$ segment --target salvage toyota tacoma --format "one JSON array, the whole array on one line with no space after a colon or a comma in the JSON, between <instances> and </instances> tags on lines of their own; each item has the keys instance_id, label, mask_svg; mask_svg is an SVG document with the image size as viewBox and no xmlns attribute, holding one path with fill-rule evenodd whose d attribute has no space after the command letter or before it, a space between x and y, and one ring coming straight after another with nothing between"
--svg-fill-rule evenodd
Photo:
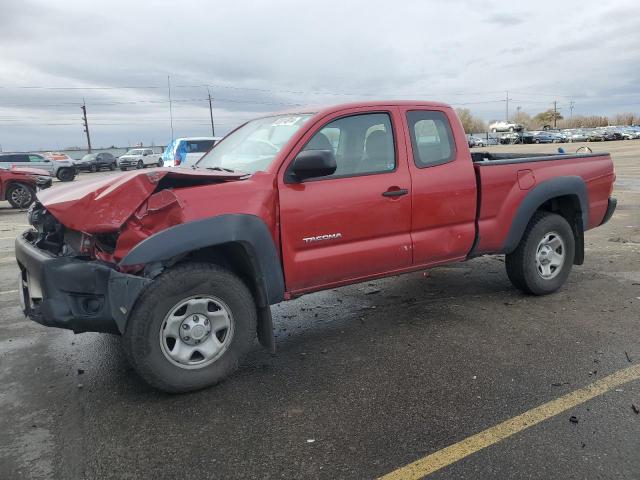
<instances>
[{"instance_id":1,"label":"salvage toyota tacoma","mask_svg":"<svg viewBox=\"0 0 640 480\"><path fill-rule=\"evenodd\" d=\"M127 357L140 376L153 386L168 392L185 392L212 385L232 373L257 338L265 347L274 348L270 305L311 292L456 262L487 254L505 254L506 273L515 286L528 294L543 295L556 291L565 282L574 264L584 263L584 232L605 223L615 211L616 200L611 197L615 175L609 154L520 154L470 153L461 123L450 106L438 103L395 101L356 103L315 110L305 109L251 120L230 133L191 169L161 168L151 172L135 171L41 191L28 216L32 227L17 238L15 252L20 271L20 294L25 315L38 323L80 332L107 332L121 335Z\"/></svg>"}]
</instances>

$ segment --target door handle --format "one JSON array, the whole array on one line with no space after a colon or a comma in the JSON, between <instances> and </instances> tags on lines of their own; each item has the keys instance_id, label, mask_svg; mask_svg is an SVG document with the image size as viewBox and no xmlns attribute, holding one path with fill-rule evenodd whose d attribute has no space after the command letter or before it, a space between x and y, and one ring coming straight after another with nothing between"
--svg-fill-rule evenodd
<instances>
[{"instance_id":1,"label":"door handle","mask_svg":"<svg viewBox=\"0 0 640 480\"><path fill-rule=\"evenodd\" d=\"M408 189L401 189L397 188L391 189L390 187L390 189L382 193L382 196L389 197L397 197L405 195L409 193Z\"/></svg>"}]
</instances>

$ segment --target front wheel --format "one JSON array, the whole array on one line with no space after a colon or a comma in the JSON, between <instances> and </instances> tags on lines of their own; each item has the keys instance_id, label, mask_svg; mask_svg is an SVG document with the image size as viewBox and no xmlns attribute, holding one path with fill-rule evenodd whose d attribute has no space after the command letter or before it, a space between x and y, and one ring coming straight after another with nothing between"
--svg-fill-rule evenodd
<instances>
[{"instance_id":1,"label":"front wheel","mask_svg":"<svg viewBox=\"0 0 640 480\"><path fill-rule=\"evenodd\" d=\"M169 393L178 393L196 390L216 384L234 371L253 343L256 331L257 314L252 295L244 283L234 274L219 266L203 263L186 263L170 269L155 279L141 295L129 319L123 338L124 349L131 364L141 377L154 387Z\"/></svg>"},{"instance_id":2,"label":"front wheel","mask_svg":"<svg viewBox=\"0 0 640 480\"><path fill-rule=\"evenodd\" d=\"M36 197L35 190L31 186L20 183L16 183L9 186L6 193L6 198L12 207L18 209L24 209L29 207L34 201Z\"/></svg>"},{"instance_id":3,"label":"front wheel","mask_svg":"<svg viewBox=\"0 0 640 480\"><path fill-rule=\"evenodd\" d=\"M114 162L109 165L109 169L110 171L114 171L116 167L116 163Z\"/></svg>"},{"instance_id":4,"label":"front wheel","mask_svg":"<svg viewBox=\"0 0 640 480\"><path fill-rule=\"evenodd\" d=\"M142 160L139 160L137 163L137 169L142 169L144 168L144 164Z\"/></svg>"},{"instance_id":5,"label":"front wheel","mask_svg":"<svg viewBox=\"0 0 640 480\"><path fill-rule=\"evenodd\" d=\"M73 168L60 168L57 173L57 178L61 181L65 182L69 181L73 181L75 177L75 172Z\"/></svg>"},{"instance_id":6,"label":"front wheel","mask_svg":"<svg viewBox=\"0 0 640 480\"><path fill-rule=\"evenodd\" d=\"M516 250L506 256L505 263L508 276L514 286L527 293L535 295L542 295L552 293L561 287L566 280L572 268L575 250L575 241L572 229L566 219L560 215L547 212L537 212L529 223Z\"/></svg>"}]
</instances>

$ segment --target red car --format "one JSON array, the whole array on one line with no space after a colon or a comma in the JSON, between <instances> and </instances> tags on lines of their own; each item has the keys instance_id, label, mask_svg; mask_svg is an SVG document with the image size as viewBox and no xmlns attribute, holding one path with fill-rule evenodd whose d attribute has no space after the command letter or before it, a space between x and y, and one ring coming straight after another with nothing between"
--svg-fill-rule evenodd
<instances>
[{"instance_id":1,"label":"red car","mask_svg":"<svg viewBox=\"0 0 640 480\"><path fill-rule=\"evenodd\" d=\"M14 167L9 169L4 169L0 168L0 199L8 201L13 208L20 209L28 208L36 199L36 190L47 188L52 185L52 178L47 171L35 169Z\"/></svg>"},{"instance_id":2,"label":"red car","mask_svg":"<svg viewBox=\"0 0 640 480\"><path fill-rule=\"evenodd\" d=\"M274 348L270 305L311 292L427 268L487 254L506 254L506 273L517 288L534 295L550 294L565 282L573 265L584 262L584 231L607 222L617 204L611 196L615 174L609 154L581 154L538 155L470 153L461 123L449 106L438 103L395 101L347 104L318 110L302 110L251 120L228 135L199 161L195 169L159 169L152 172L137 171L61 187L42 193L30 216L32 228L16 239L16 257L22 273L21 296L26 314L40 324L75 330L107 332L123 335L124 348L135 370L153 386L169 392L184 392L214 384L232 372L253 344L256 334L263 345Z\"/></svg>"}]
</instances>

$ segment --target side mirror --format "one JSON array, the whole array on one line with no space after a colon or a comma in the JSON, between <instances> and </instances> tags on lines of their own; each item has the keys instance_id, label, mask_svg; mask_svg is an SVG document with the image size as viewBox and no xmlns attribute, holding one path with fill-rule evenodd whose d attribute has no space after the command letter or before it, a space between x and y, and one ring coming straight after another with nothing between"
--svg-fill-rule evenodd
<instances>
[{"instance_id":1,"label":"side mirror","mask_svg":"<svg viewBox=\"0 0 640 480\"><path fill-rule=\"evenodd\" d=\"M143 156L148 156L148 154L149 153L145 152L144 151Z\"/></svg>"},{"instance_id":2,"label":"side mirror","mask_svg":"<svg viewBox=\"0 0 640 480\"><path fill-rule=\"evenodd\" d=\"M295 180L300 181L310 178L325 176L333 174L337 167L335 156L331 150L304 150L299 153L293 162L291 171Z\"/></svg>"}]
</instances>

